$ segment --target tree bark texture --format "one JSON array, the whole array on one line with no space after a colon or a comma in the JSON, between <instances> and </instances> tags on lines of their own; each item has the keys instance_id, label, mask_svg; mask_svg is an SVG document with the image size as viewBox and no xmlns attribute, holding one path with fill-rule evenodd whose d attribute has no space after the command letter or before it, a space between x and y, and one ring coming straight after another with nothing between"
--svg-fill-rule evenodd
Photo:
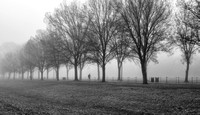
<instances>
[{"instance_id":1,"label":"tree bark texture","mask_svg":"<svg viewBox=\"0 0 200 115\"><path fill-rule=\"evenodd\" d=\"M105 63L103 63L102 68L102 82L106 82L105 77L105 72L106 70Z\"/></svg>"},{"instance_id":2,"label":"tree bark texture","mask_svg":"<svg viewBox=\"0 0 200 115\"><path fill-rule=\"evenodd\" d=\"M77 62L75 62L74 66L75 72L74 70L75 74L75 79L73 80L78 81L78 67Z\"/></svg>"},{"instance_id":3,"label":"tree bark texture","mask_svg":"<svg viewBox=\"0 0 200 115\"><path fill-rule=\"evenodd\" d=\"M185 74L185 81L184 82L188 83L189 81L188 80L189 68L189 64L190 66L189 61L187 61L186 69Z\"/></svg>"},{"instance_id":4,"label":"tree bark texture","mask_svg":"<svg viewBox=\"0 0 200 115\"><path fill-rule=\"evenodd\" d=\"M147 77L147 62L145 61L141 61L141 67L143 78L143 84L148 84Z\"/></svg>"},{"instance_id":5,"label":"tree bark texture","mask_svg":"<svg viewBox=\"0 0 200 115\"><path fill-rule=\"evenodd\" d=\"M43 70L39 73L41 73L41 80L44 80L43 75Z\"/></svg>"},{"instance_id":6,"label":"tree bark texture","mask_svg":"<svg viewBox=\"0 0 200 115\"><path fill-rule=\"evenodd\" d=\"M56 67L56 80L59 81L59 67L60 66Z\"/></svg>"},{"instance_id":7,"label":"tree bark texture","mask_svg":"<svg viewBox=\"0 0 200 115\"><path fill-rule=\"evenodd\" d=\"M97 62L97 68L98 76L98 80L100 80L100 66Z\"/></svg>"}]
</instances>

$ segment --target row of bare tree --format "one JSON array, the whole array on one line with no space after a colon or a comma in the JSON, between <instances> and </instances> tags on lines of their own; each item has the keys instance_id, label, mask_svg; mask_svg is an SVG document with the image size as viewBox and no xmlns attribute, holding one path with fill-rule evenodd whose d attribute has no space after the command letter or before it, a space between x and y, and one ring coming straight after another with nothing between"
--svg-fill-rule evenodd
<instances>
[{"instance_id":1,"label":"row of bare tree","mask_svg":"<svg viewBox=\"0 0 200 115\"><path fill-rule=\"evenodd\" d=\"M1 61L1 73L4 74L8 73L9 74L17 72L21 72L23 77L24 72L29 71L31 80L34 68L38 68L41 74L40 78L43 80L43 73L46 69L47 74L50 68L54 68L56 71L57 80L59 80L59 68L63 63L69 70L73 64L74 70L74 80L82 80L82 71L85 65L89 63L96 63L98 68L98 80L102 79L102 82L105 82L106 72L106 64L113 59L117 59L118 71L118 80L122 80L121 73L123 63L125 59L137 61L140 63L144 84L148 84L147 75L147 66L150 61L157 62L157 53L161 51L167 52L171 51L172 47L177 46L180 48L183 53L183 58L187 65L185 82L188 82L188 73L192 55L199 49L199 16L200 18L199 3L198 1L187 2L179 1L179 9L174 19L170 4L165 0L90 0L86 3L81 5L76 2L73 2L69 5L64 2L52 13L47 13L45 16L45 22L47 25L47 30L38 30L36 36L31 38L22 49L16 52L7 54ZM100 78L99 70L101 66L102 70L102 78ZM78 67L80 71L79 79L78 76Z\"/></svg>"}]
</instances>

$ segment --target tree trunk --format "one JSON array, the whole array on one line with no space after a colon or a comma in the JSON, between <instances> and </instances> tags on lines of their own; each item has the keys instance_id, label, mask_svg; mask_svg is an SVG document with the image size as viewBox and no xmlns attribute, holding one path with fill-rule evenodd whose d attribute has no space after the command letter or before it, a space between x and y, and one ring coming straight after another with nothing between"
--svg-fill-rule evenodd
<instances>
[{"instance_id":1,"label":"tree trunk","mask_svg":"<svg viewBox=\"0 0 200 115\"><path fill-rule=\"evenodd\" d=\"M98 76L98 80L100 80L100 66L97 62L97 66Z\"/></svg>"},{"instance_id":2,"label":"tree trunk","mask_svg":"<svg viewBox=\"0 0 200 115\"><path fill-rule=\"evenodd\" d=\"M120 61L118 60L117 59L118 71L118 81L122 80L121 79L121 65L122 65Z\"/></svg>"},{"instance_id":3,"label":"tree trunk","mask_svg":"<svg viewBox=\"0 0 200 115\"><path fill-rule=\"evenodd\" d=\"M24 80L24 72L22 72L22 80Z\"/></svg>"},{"instance_id":4,"label":"tree trunk","mask_svg":"<svg viewBox=\"0 0 200 115\"><path fill-rule=\"evenodd\" d=\"M78 81L78 67L77 62L76 60L74 66L75 72L74 70L75 74L75 81Z\"/></svg>"},{"instance_id":5,"label":"tree trunk","mask_svg":"<svg viewBox=\"0 0 200 115\"><path fill-rule=\"evenodd\" d=\"M30 70L30 80L33 80L33 70Z\"/></svg>"},{"instance_id":6,"label":"tree trunk","mask_svg":"<svg viewBox=\"0 0 200 115\"><path fill-rule=\"evenodd\" d=\"M80 80L82 80L82 70L84 69L80 68Z\"/></svg>"},{"instance_id":7,"label":"tree trunk","mask_svg":"<svg viewBox=\"0 0 200 115\"><path fill-rule=\"evenodd\" d=\"M118 81L122 80L121 79L121 68L118 64Z\"/></svg>"},{"instance_id":8,"label":"tree trunk","mask_svg":"<svg viewBox=\"0 0 200 115\"><path fill-rule=\"evenodd\" d=\"M106 78L105 74L106 76L106 68L105 65L106 67L105 60L106 56L105 58L106 53L105 55L106 51L107 50L103 50L103 54L102 67L102 82L106 82L105 76Z\"/></svg>"},{"instance_id":9,"label":"tree trunk","mask_svg":"<svg viewBox=\"0 0 200 115\"><path fill-rule=\"evenodd\" d=\"M102 70L102 82L106 82L105 77L105 73L106 69L105 64L103 61Z\"/></svg>"},{"instance_id":10,"label":"tree trunk","mask_svg":"<svg viewBox=\"0 0 200 115\"><path fill-rule=\"evenodd\" d=\"M29 71L27 71L27 79L29 79Z\"/></svg>"},{"instance_id":11,"label":"tree trunk","mask_svg":"<svg viewBox=\"0 0 200 115\"><path fill-rule=\"evenodd\" d=\"M185 76L185 81L184 82L188 83L189 81L188 80L189 68L189 61L187 61L186 69L185 73L186 71Z\"/></svg>"},{"instance_id":12,"label":"tree trunk","mask_svg":"<svg viewBox=\"0 0 200 115\"><path fill-rule=\"evenodd\" d=\"M69 68L66 64L66 68L67 80L69 80Z\"/></svg>"},{"instance_id":13,"label":"tree trunk","mask_svg":"<svg viewBox=\"0 0 200 115\"><path fill-rule=\"evenodd\" d=\"M120 60L117 60L118 70L118 81L121 81L122 79L122 74L123 68L122 70L123 62L120 62Z\"/></svg>"},{"instance_id":14,"label":"tree trunk","mask_svg":"<svg viewBox=\"0 0 200 115\"><path fill-rule=\"evenodd\" d=\"M40 69L38 69L38 80L40 80ZM42 81L42 78L41 79Z\"/></svg>"},{"instance_id":15,"label":"tree trunk","mask_svg":"<svg viewBox=\"0 0 200 115\"><path fill-rule=\"evenodd\" d=\"M41 80L44 80L43 75L43 70L41 70Z\"/></svg>"},{"instance_id":16,"label":"tree trunk","mask_svg":"<svg viewBox=\"0 0 200 115\"><path fill-rule=\"evenodd\" d=\"M21 72L17 72L17 78L19 79L21 74L19 73Z\"/></svg>"},{"instance_id":17,"label":"tree trunk","mask_svg":"<svg viewBox=\"0 0 200 115\"><path fill-rule=\"evenodd\" d=\"M121 68L121 82L123 79L123 63L122 61Z\"/></svg>"},{"instance_id":18,"label":"tree trunk","mask_svg":"<svg viewBox=\"0 0 200 115\"><path fill-rule=\"evenodd\" d=\"M16 72L16 76L15 79L19 79L20 77L20 73L18 72Z\"/></svg>"},{"instance_id":19,"label":"tree trunk","mask_svg":"<svg viewBox=\"0 0 200 115\"><path fill-rule=\"evenodd\" d=\"M15 81L16 76L16 72L14 71L13 78Z\"/></svg>"},{"instance_id":20,"label":"tree trunk","mask_svg":"<svg viewBox=\"0 0 200 115\"><path fill-rule=\"evenodd\" d=\"M24 80L24 72L23 68L21 72L22 76L22 80Z\"/></svg>"},{"instance_id":21,"label":"tree trunk","mask_svg":"<svg viewBox=\"0 0 200 115\"><path fill-rule=\"evenodd\" d=\"M47 81L49 78L49 68L47 68Z\"/></svg>"},{"instance_id":22,"label":"tree trunk","mask_svg":"<svg viewBox=\"0 0 200 115\"><path fill-rule=\"evenodd\" d=\"M80 74L79 72L80 76L80 82L82 79L82 67L80 65Z\"/></svg>"},{"instance_id":23,"label":"tree trunk","mask_svg":"<svg viewBox=\"0 0 200 115\"><path fill-rule=\"evenodd\" d=\"M59 66L57 66L56 69L56 78L58 82L59 80Z\"/></svg>"},{"instance_id":24,"label":"tree trunk","mask_svg":"<svg viewBox=\"0 0 200 115\"><path fill-rule=\"evenodd\" d=\"M146 59L145 61L141 61L141 66L143 78L143 84L148 84L147 77L147 64Z\"/></svg>"}]
</instances>

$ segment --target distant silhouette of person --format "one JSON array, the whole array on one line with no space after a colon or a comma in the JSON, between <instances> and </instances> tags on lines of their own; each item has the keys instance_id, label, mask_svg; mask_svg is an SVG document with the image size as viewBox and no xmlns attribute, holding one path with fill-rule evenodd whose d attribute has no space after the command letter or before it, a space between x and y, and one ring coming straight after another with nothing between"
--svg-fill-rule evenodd
<instances>
[{"instance_id":1,"label":"distant silhouette of person","mask_svg":"<svg viewBox=\"0 0 200 115\"><path fill-rule=\"evenodd\" d=\"M90 81L91 76L92 75L88 74L88 78Z\"/></svg>"}]
</instances>

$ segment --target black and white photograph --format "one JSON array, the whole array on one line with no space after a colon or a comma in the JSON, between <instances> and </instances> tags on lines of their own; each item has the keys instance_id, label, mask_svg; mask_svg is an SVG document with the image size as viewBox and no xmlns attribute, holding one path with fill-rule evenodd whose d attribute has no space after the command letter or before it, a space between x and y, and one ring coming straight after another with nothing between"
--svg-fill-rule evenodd
<instances>
[{"instance_id":1,"label":"black and white photograph","mask_svg":"<svg viewBox=\"0 0 200 115\"><path fill-rule=\"evenodd\" d=\"M200 0L0 0L0 115L200 115Z\"/></svg>"}]
</instances>

